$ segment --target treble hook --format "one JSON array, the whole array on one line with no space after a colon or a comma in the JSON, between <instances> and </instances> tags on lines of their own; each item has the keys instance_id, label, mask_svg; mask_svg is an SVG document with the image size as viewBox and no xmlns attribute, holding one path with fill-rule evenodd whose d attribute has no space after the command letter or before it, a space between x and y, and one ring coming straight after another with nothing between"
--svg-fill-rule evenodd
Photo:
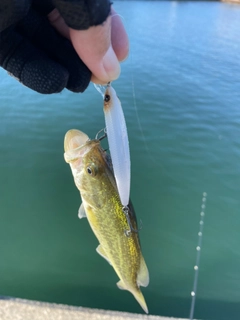
<instances>
[{"instance_id":1,"label":"treble hook","mask_svg":"<svg viewBox=\"0 0 240 320\"><path fill-rule=\"evenodd\" d=\"M129 215L129 210L128 206L123 206L123 208L122 209L125 215L129 226L129 230L125 230L124 232L127 237L129 237L131 233L131 232L138 233L139 230L141 230L142 226L141 225L140 229L135 229L133 228Z\"/></svg>"},{"instance_id":2,"label":"treble hook","mask_svg":"<svg viewBox=\"0 0 240 320\"><path fill-rule=\"evenodd\" d=\"M106 128L104 128L99 131L98 132L95 137L95 140L99 140L100 141L107 137L107 133ZM99 138L98 137L99 135L103 130L104 134Z\"/></svg>"}]
</instances>

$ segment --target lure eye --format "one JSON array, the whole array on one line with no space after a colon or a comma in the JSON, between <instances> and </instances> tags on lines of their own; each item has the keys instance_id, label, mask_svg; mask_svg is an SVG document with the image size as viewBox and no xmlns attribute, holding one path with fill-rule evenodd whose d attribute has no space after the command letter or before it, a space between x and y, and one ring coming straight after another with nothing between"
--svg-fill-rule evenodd
<instances>
[{"instance_id":1,"label":"lure eye","mask_svg":"<svg viewBox=\"0 0 240 320\"><path fill-rule=\"evenodd\" d=\"M105 103L106 102L109 102L111 98L110 99L110 95L106 94L104 98Z\"/></svg>"}]
</instances>

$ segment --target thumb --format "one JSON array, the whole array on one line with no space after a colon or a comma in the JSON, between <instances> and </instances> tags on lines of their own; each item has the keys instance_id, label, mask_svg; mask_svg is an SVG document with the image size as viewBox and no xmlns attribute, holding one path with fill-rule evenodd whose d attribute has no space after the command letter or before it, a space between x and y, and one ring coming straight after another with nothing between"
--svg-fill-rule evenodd
<instances>
[{"instance_id":1,"label":"thumb","mask_svg":"<svg viewBox=\"0 0 240 320\"><path fill-rule=\"evenodd\" d=\"M76 51L81 59L85 64L92 72L92 81L98 83L106 83L113 80L117 79L120 73L120 65L117 57L113 49L111 42L111 16L109 16L103 25L93 26L86 30L75 30L70 27L70 35L71 41Z\"/></svg>"}]
</instances>

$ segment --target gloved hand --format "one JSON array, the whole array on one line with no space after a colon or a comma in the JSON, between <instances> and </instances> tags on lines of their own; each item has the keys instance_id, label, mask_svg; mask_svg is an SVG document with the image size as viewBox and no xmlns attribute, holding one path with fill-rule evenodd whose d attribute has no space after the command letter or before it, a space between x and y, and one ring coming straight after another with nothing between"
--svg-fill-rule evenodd
<instances>
[{"instance_id":1,"label":"gloved hand","mask_svg":"<svg viewBox=\"0 0 240 320\"><path fill-rule=\"evenodd\" d=\"M38 92L43 93L52 93L59 92L65 87L74 92L83 92L88 86L91 76L91 71L96 74L93 78L97 82L113 80L108 78L117 77L115 64L115 75L111 73L111 62L110 65L110 72L104 67L104 63L100 64L98 59L99 51L96 41L106 36L109 31L111 36L111 17L108 17L110 12L110 5L109 0L90 0L86 1L82 0L55 0L53 5L52 0L1 0L0 5L0 65L25 85ZM126 34L125 35L125 51L119 50L119 46L122 42L121 37L116 42L112 41L112 45L108 43L109 47L99 55L105 55L109 48L116 52L115 56L115 60L121 60L121 55L124 59L128 51L128 44ZM97 49L93 55L92 46L94 38ZM116 28L112 27L112 31L121 30L121 25ZM78 55L72 46L71 41L76 48ZM95 36L99 33L100 29L100 38ZM96 66L95 60L101 66ZM49 20L45 15L49 13ZM80 60L79 56L83 59L85 63ZM107 71L105 76L102 71ZM81 31L71 29L73 28L81 30ZM95 54L97 58L93 59Z\"/></svg>"}]
</instances>

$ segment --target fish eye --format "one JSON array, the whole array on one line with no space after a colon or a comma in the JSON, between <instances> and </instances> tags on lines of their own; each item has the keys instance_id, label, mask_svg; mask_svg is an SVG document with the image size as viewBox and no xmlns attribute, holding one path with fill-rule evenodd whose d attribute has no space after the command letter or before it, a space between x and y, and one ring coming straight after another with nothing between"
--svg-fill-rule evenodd
<instances>
[{"instance_id":1,"label":"fish eye","mask_svg":"<svg viewBox=\"0 0 240 320\"><path fill-rule=\"evenodd\" d=\"M105 103L106 102L109 102L111 98L110 99L110 95L106 94L104 98Z\"/></svg>"},{"instance_id":2,"label":"fish eye","mask_svg":"<svg viewBox=\"0 0 240 320\"><path fill-rule=\"evenodd\" d=\"M96 165L92 163L90 164L86 167L86 171L88 175L94 176L96 175L98 170L97 169Z\"/></svg>"}]
</instances>

